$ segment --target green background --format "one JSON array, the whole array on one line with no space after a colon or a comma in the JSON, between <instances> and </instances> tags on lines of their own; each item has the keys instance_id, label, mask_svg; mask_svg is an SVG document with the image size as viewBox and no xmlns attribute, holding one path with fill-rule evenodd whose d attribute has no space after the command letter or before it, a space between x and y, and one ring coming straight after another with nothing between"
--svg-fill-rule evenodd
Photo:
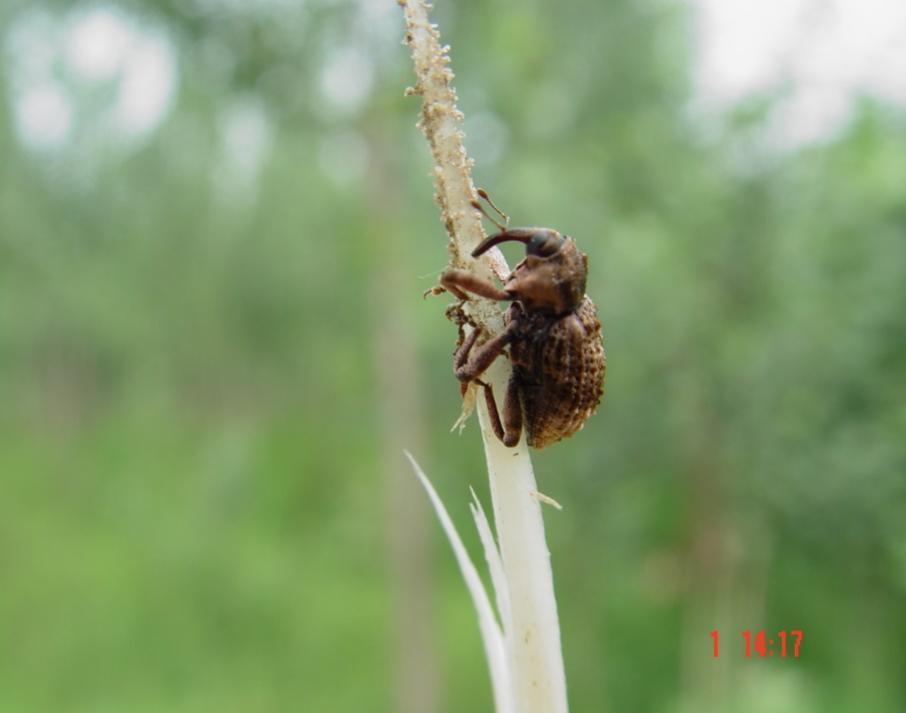
<instances>
[{"instance_id":1,"label":"green background","mask_svg":"<svg viewBox=\"0 0 906 713\"><path fill-rule=\"evenodd\" d=\"M409 448L435 483L477 563L484 561L467 509L469 485L489 504L475 421L460 438L447 432L459 412L458 387L449 369L456 329L442 317L447 298L421 299L445 264L445 238L431 195L428 146L415 128L419 100L402 94L413 78L396 3L117 3L136 23L165 32L176 53L180 83L171 110L151 134L128 146L89 134L110 93L74 88L77 124L68 144L50 153L25 147L14 132L12 50L5 44L0 147L0 711L477 711L491 709L490 687L474 613L451 554L401 453ZM609 356L607 396L582 433L534 458L540 487L565 507L545 510L573 711L901 712L906 708L906 122L902 113L865 99L839 137L789 152L768 151L760 139L777 95L757 95L707 127L691 113L692 10L668 1L438 2L436 17L451 51L476 179L519 224L545 224L573 235L590 258L589 294L599 307ZM223 114L236 102L252 102L266 118L270 145L253 179L223 187ZM804 630L800 659L745 659L741 631ZM331 84L366 86L361 103L330 103ZM47 3L50 27L93 6ZM31 6L13 1L0 12L8 30ZM324 68L346 55L352 73L324 76ZM712 658L710 631L720 628L722 656Z\"/></svg>"}]
</instances>

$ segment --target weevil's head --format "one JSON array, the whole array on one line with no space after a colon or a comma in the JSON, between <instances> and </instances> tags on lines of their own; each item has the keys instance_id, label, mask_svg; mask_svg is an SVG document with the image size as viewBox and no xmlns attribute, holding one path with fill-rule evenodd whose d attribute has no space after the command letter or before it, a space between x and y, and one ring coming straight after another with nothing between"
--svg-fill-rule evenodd
<instances>
[{"instance_id":1,"label":"weevil's head","mask_svg":"<svg viewBox=\"0 0 906 713\"><path fill-rule=\"evenodd\" d=\"M488 237L472 252L472 257L477 257L498 244L509 241L523 242L526 246L526 257L518 263L506 282L505 287L529 312L540 312L560 315L573 311L584 300L587 271L587 255L579 251L573 239L552 229L542 228L514 228L504 230Z\"/></svg>"}]
</instances>

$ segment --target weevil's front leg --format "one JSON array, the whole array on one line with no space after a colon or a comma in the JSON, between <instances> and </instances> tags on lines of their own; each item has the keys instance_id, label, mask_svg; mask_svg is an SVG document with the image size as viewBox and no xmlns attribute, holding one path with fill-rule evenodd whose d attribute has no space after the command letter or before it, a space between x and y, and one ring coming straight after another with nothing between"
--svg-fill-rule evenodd
<instances>
[{"instance_id":1,"label":"weevil's front leg","mask_svg":"<svg viewBox=\"0 0 906 713\"><path fill-rule=\"evenodd\" d=\"M504 404L503 419L501 423L501 418L491 386L479 380L475 380L483 389L491 427L498 439L506 446L511 448L517 445L521 436L523 421L518 385L513 374L508 384Z\"/></svg>"},{"instance_id":2,"label":"weevil's front leg","mask_svg":"<svg viewBox=\"0 0 906 713\"><path fill-rule=\"evenodd\" d=\"M497 287L488 281L481 278L466 270L458 269L450 269L441 274L440 281L441 285L455 295L458 299L467 300L468 296L465 292L471 292L477 295L496 301L513 300L513 296L504 290Z\"/></svg>"},{"instance_id":3,"label":"weevil's front leg","mask_svg":"<svg viewBox=\"0 0 906 713\"><path fill-rule=\"evenodd\" d=\"M454 359L454 373L461 382L469 382L481 375L500 354L506 345L513 341L518 324L510 323L500 334L485 343L472 353L472 348L477 338L478 329L474 330L456 353Z\"/></svg>"}]
</instances>

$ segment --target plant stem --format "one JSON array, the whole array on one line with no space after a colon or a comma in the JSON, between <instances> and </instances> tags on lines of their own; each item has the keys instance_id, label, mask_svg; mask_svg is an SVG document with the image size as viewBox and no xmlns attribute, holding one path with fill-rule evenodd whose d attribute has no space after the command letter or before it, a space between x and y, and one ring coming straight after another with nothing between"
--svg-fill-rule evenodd
<instances>
[{"instance_id":1,"label":"plant stem","mask_svg":"<svg viewBox=\"0 0 906 713\"><path fill-rule=\"evenodd\" d=\"M560 634L549 551L547 547L540 504L533 495L537 489L531 461L524 435L515 449L506 448L492 432L483 400L479 399L479 415L488 469L496 530L509 592L511 619L504 627L517 710L521 713L565 713L567 709L566 687L561 648ZM488 382L505 386L510 369L509 363L499 359L489 370Z\"/></svg>"},{"instance_id":2,"label":"plant stem","mask_svg":"<svg viewBox=\"0 0 906 713\"><path fill-rule=\"evenodd\" d=\"M496 529L510 603L510 621L502 621L516 709L520 713L563 713L567 712L566 687L552 574L539 502L531 495L537 489L524 434L516 448L505 448L491 430L483 398L478 400L478 412L488 468ZM429 142L434 160L435 195L450 241L451 265L471 270L487 279L492 273L501 279L509 273L505 262L497 249L487 252L487 263L471 259L468 254L485 236L479 216L470 203L476 196L471 177L471 164L463 145L460 124L463 118L457 107L447 49L441 46L437 26L430 24L426 0L399 0L406 17L406 44L410 47L418 81L412 92L423 96L420 127ZM492 334L502 329L502 314L497 304L483 299L471 299L464 305L472 319ZM512 369L507 359L497 359L483 377L499 396L503 394Z\"/></svg>"}]
</instances>

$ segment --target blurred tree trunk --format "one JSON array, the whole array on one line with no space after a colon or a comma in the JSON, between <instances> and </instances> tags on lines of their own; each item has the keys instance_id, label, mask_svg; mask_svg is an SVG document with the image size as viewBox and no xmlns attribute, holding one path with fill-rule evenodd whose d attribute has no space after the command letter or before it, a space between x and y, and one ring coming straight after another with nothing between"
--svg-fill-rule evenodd
<instances>
[{"instance_id":1,"label":"blurred tree trunk","mask_svg":"<svg viewBox=\"0 0 906 713\"><path fill-rule=\"evenodd\" d=\"M725 450L723 426L715 404L715 396L702 381L693 377L698 395L688 394L687 403L694 405L694 415L689 421L682 454L686 467L689 532L686 566L685 600L680 653L681 709L705 712L730 710L737 690L736 674L744 651L743 630L755 632L769 626L764 617L769 545L766 530L758 527L727 489L732 478L725 472ZM719 630L719 657L714 659L710 632Z\"/></svg>"},{"instance_id":2,"label":"blurred tree trunk","mask_svg":"<svg viewBox=\"0 0 906 713\"><path fill-rule=\"evenodd\" d=\"M393 710L399 713L434 713L439 710L438 658L431 633L434 627L433 586L428 553L427 504L403 456L403 448L418 453L424 451L424 407L421 395L420 365L406 305L420 296L403 291L407 282L407 247L404 243L405 232L396 219L401 213L398 170L384 132L374 131L368 136L368 218L372 225L374 252L373 280L371 285L373 312L373 349L375 357L379 427L385 500L386 544L392 611L394 690Z\"/></svg>"},{"instance_id":3,"label":"blurred tree trunk","mask_svg":"<svg viewBox=\"0 0 906 713\"><path fill-rule=\"evenodd\" d=\"M681 380L676 397L686 410L679 460L683 465L688 526L682 629L680 647L680 695L682 709L706 713L730 710L739 689L737 677L744 652L743 630L769 629L765 604L771 549L770 534L733 487L736 477L728 471L731 449L727 424L729 415L721 411L722 393L731 387L715 379L716 360L708 356L719 353L717 346L705 338L704 342L689 342L684 349L686 378ZM719 630L719 657L714 659L710 632ZM716 295L714 304L724 304L729 300L724 290Z\"/></svg>"}]
</instances>

